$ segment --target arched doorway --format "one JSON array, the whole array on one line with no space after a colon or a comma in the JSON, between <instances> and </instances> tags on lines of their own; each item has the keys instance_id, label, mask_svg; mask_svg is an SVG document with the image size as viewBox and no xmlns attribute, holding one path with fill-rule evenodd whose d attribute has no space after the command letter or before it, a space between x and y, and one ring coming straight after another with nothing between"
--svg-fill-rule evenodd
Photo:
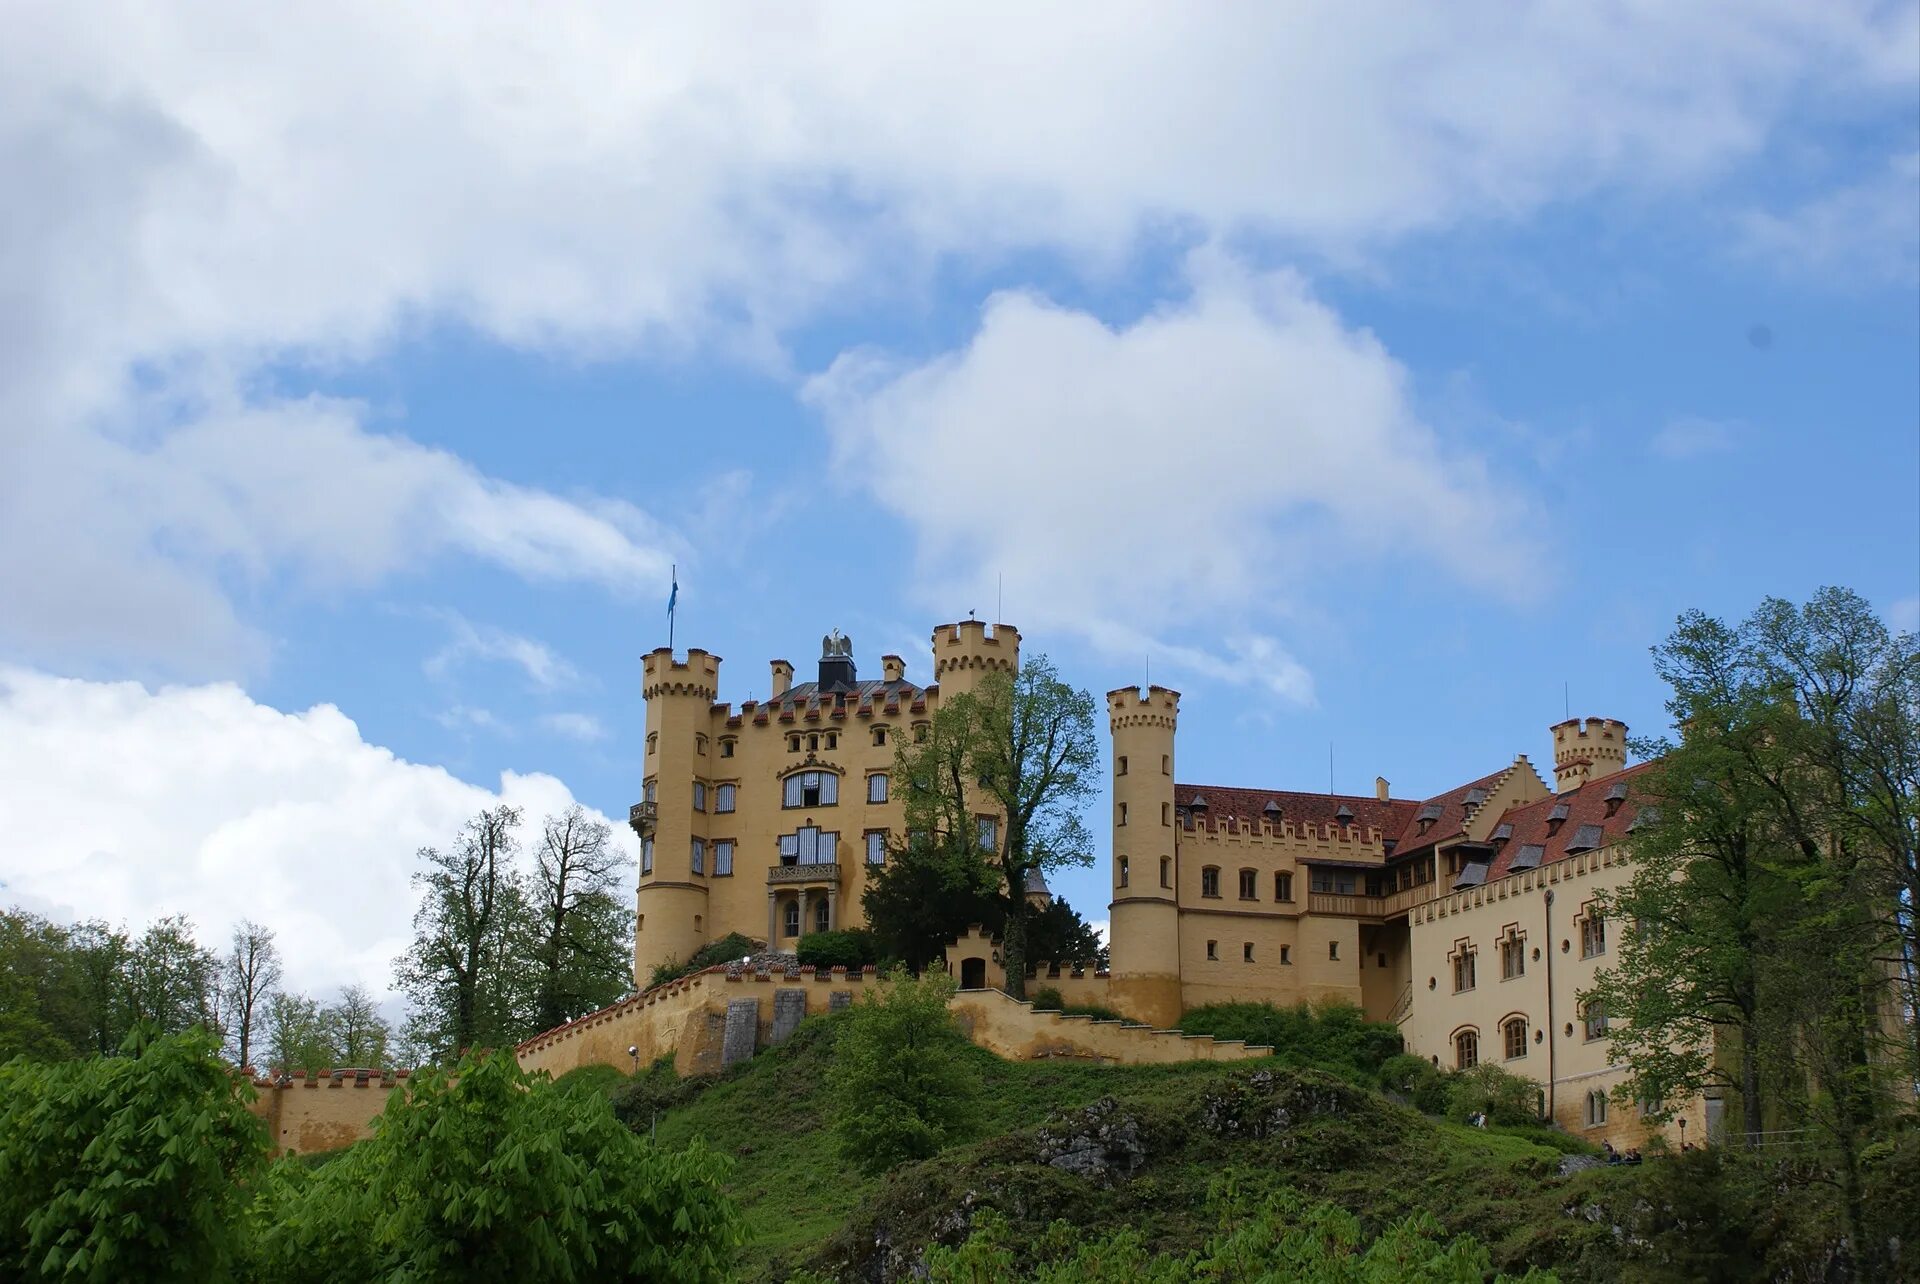
<instances>
[{"instance_id":1,"label":"arched doorway","mask_svg":"<svg viewBox=\"0 0 1920 1284\"><path fill-rule=\"evenodd\" d=\"M986 975L987 970L986 959L972 957L961 960L960 989L985 989L987 984Z\"/></svg>"}]
</instances>

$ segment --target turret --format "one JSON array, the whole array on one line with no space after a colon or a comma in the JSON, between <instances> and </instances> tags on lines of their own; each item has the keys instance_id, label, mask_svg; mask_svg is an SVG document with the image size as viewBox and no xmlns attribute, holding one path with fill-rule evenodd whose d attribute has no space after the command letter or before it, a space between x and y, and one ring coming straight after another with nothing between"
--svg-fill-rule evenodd
<instances>
[{"instance_id":1,"label":"turret","mask_svg":"<svg viewBox=\"0 0 1920 1284\"><path fill-rule=\"evenodd\" d=\"M943 699L972 690L982 675L989 672L1014 673L1018 671L1020 635L1016 628L1005 624L989 625L982 621L970 620L937 626L932 635L933 682L938 684Z\"/></svg>"},{"instance_id":2,"label":"turret","mask_svg":"<svg viewBox=\"0 0 1920 1284\"><path fill-rule=\"evenodd\" d=\"M1628 725L1614 720L1596 717L1585 720L1570 719L1552 727L1555 755L1556 792L1564 793L1590 782L1606 778L1625 767Z\"/></svg>"},{"instance_id":3,"label":"turret","mask_svg":"<svg viewBox=\"0 0 1920 1284\"><path fill-rule=\"evenodd\" d=\"M693 789L698 772L697 739L708 733L711 709L717 695L720 658L696 647L688 650L685 661L677 661L669 648L660 648L643 657L646 739L642 801L631 817L644 845L637 903L635 959L636 984L643 984L654 967L669 960L686 961L711 939L706 873L694 874L691 861L693 840L705 840L705 814L695 812Z\"/></svg>"},{"instance_id":4,"label":"turret","mask_svg":"<svg viewBox=\"0 0 1920 1284\"><path fill-rule=\"evenodd\" d=\"M1110 905L1110 994L1118 1010L1161 1027L1174 1026L1182 1010L1180 971L1173 760L1179 693L1153 685L1143 694L1138 688L1123 688L1107 694L1113 757L1112 901Z\"/></svg>"}]
</instances>

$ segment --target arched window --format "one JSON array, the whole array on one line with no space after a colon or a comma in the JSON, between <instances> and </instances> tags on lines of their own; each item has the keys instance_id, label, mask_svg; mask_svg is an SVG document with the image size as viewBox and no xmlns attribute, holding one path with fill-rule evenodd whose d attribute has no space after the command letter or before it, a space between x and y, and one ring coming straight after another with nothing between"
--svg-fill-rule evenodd
<instances>
[{"instance_id":1,"label":"arched window","mask_svg":"<svg viewBox=\"0 0 1920 1284\"><path fill-rule=\"evenodd\" d=\"M1257 871L1249 868L1239 870L1239 898L1245 900L1257 900Z\"/></svg>"},{"instance_id":2,"label":"arched window","mask_svg":"<svg viewBox=\"0 0 1920 1284\"><path fill-rule=\"evenodd\" d=\"M783 935L787 937L797 937L800 932L800 926L801 912L798 900L786 902L783 918Z\"/></svg>"},{"instance_id":3,"label":"arched window","mask_svg":"<svg viewBox=\"0 0 1920 1284\"><path fill-rule=\"evenodd\" d=\"M693 784L693 809L698 812L705 812L707 807L707 787L704 782L696 781Z\"/></svg>"},{"instance_id":4,"label":"arched window","mask_svg":"<svg viewBox=\"0 0 1920 1284\"><path fill-rule=\"evenodd\" d=\"M641 875L651 874L653 870L654 840L650 837L643 840L641 859Z\"/></svg>"},{"instance_id":5,"label":"arched window","mask_svg":"<svg viewBox=\"0 0 1920 1284\"><path fill-rule=\"evenodd\" d=\"M1220 872L1218 867L1208 866L1201 870L1201 893L1202 897L1218 898L1220 894Z\"/></svg>"},{"instance_id":6,"label":"arched window","mask_svg":"<svg viewBox=\"0 0 1920 1284\"><path fill-rule=\"evenodd\" d=\"M1604 1125L1607 1121L1607 1113L1608 1101L1607 1094L1601 1090L1593 1090L1586 1095L1586 1123L1590 1128Z\"/></svg>"},{"instance_id":7,"label":"arched window","mask_svg":"<svg viewBox=\"0 0 1920 1284\"><path fill-rule=\"evenodd\" d=\"M1457 1033L1454 1039L1456 1058L1456 1068L1462 1070L1472 1068L1478 1064L1478 1036L1476 1030L1466 1029Z\"/></svg>"},{"instance_id":8,"label":"arched window","mask_svg":"<svg viewBox=\"0 0 1920 1284\"><path fill-rule=\"evenodd\" d=\"M716 786L715 813L730 813L735 811L736 803L736 785L731 783L724 783Z\"/></svg>"},{"instance_id":9,"label":"arched window","mask_svg":"<svg viewBox=\"0 0 1920 1284\"><path fill-rule=\"evenodd\" d=\"M801 744L801 737L797 734L790 734L787 739L788 749L789 752L799 752Z\"/></svg>"},{"instance_id":10,"label":"arched window","mask_svg":"<svg viewBox=\"0 0 1920 1284\"><path fill-rule=\"evenodd\" d=\"M870 803L885 803L888 799L889 777L884 773L875 773L867 776L867 798Z\"/></svg>"},{"instance_id":11,"label":"arched window","mask_svg":"<svg viewBox=\"0 0 1920 1284\"><path fill-rule=\"evenodd\" d=\"M1504 1055L1507 1060L1517 1059L1527 1055L1528 1022L1524 1017L1516 1016L1507 1020L1503 1026Z\"/></svg>"},{"instance_id":12,"label":"arched window","mask_svg":"<svg viewBox=\"0 0 1920 1284\"><path fill-rule=\"evenodd\" d=\"M838 777L833 772L805 771L786 776L783 786L783 808L794 808L836 805Z\"/></svg>"},{"instance_id":13,"label":"arched window","mask_svg":"<svg viewBox=\"0 0 1920 1284\"><path fill-rule=\"evenodd\" d=\"M646 755L653 755L657 750L658 732L647 734L646 741Z\"/></svg>"},{"instance_id":14,"label":"arched window","mask_svg":"<svg viewBox=\"0 0 1920 1284\"><path fill-rule=\"evenodd\" d=\"M708 754L709 738L706 734L700 733L696 733L696 752L701 755Z\"/></svg>"}]
</instances>

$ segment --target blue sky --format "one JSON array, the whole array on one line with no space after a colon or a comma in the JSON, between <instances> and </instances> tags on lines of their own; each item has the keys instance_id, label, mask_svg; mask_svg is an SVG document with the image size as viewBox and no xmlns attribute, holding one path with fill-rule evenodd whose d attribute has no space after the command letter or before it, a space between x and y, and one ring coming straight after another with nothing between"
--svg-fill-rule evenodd
<instances>
[{"instance_id":1,"label":"blue sky","mask_svg":"<svg viewBox=\"0 0 1920 1284\"><path fill-rule=\"evenodd\" d=\"M1422 8L1367 21L1318 7L1262 14L1107 6L1100 13L792 7L776 24L722 11L663 19L583 10L539 20L367 9L122 16L113 45L60 8L34 9L0 60L0 172L17 198L0 222L0 648L0 878L11 898L55 914L192 913L211 936L245 913L279 927L299 984L383 983L406 930L411 853L493 798L618 815L639 789L638 655L664 642L667 567L680 568L680 641L724 655L723 699L763 697L772 656L808 667L822 632L851 633L864 671L898 650L922 680L931 625L995 607L1095 693L1145 677L1182 690L1181 776L1225 785L1326 788L1364 792L1378 773L1412 797L1548 751L1563 707L1658 731L1664 718L1646 651L1687 607L1738 616L1763 597L1849 584L1909 629L1920 614L1920 39L1912 5L1779 4L1741 10ZM1100 866L1058 880L1076 906L1103 917Z\"/></svg>"}]
</instances>

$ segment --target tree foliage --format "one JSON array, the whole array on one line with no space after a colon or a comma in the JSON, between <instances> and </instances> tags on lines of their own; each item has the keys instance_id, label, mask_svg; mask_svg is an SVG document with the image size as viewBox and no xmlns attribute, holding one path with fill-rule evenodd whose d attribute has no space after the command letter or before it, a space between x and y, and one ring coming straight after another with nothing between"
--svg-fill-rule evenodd
<instances>
[{"instance_id":1,"label":"tree foliage","mask_svg":"<svg viewBox=\"0 0 1920 1284\"><path fill-rule=\"evenodd\" d=\"M371 1138L315 1171L282 1161L263 1185L250 1215L255 1273L262 1278L292 1282L368 1278L461 1282L478 1279L706 1282L726 1279L742 1232L734 1205L721 1188L727 1165L697 1144L682 1152L663 1151L619 1122L603 1093L565 1091L518 1068L508 1053L465 1056L451 1073L429 1070L415 1078L408 1093L393 1095Z\"/></svg>"},{"instance_id":2,"label":"tree foliage","mask_svg":"<svg viewBox=\"0 0 1920 1284\"><path fill-rule=\"evenodd\" d=\"M245 919L233 929L229 951L223 961L220 982L229 1046L237 1066L252 1066L256 1044L265 1027L270 999L280 986L282 969L273 931Z\"/></svg>"},{"instance_id":3,"label":"tree foliage","mask_svg":"<svg viewBox=\"0 0 1920 1284\"><path fill-rule=\"evenodd\" d=\"M982 1083L967 1040L946 1006L956 989L950 976L931 969L917 979L899 974L851 1009L837 1038L833 1079L835 1132L842 1157L868 1172L881 1172L904 1161L929 1157L963 1134L973 1119Z\"/></svg>"},{"instance_id":4,"label":"tree foliage","mask_svg":"<svg viewBox=\"0 0 1920 1284\"><path fill-rule=\"evenodd\" d=\"M896 778L907 783L905 817L908 839L902 854L929 862L929 875L963 892L982 882L972 866L983 851L991 858L995 895L1002 912L1001 933L1010 994L1023 997L1030 913L1027 897L1029 875L1091 862L1091 840L1080 811L1097 792L1100 757L1092 695L1063 681L1046 655L1034 654L1013 674L987 672L972 690L943 699L924 742L903 742L896 753ZM981 816L992 817L990 831L981 825Z\"/></svg>"},{"instance_id":5,"label":"tree foliage","mask_svg":"<svg viewBox=\"0 0 1920 1284\"><path fill-rule=\"evenodd\" d=\"M614 1002L632 989L633 910L627 893L631 863L613 838L608 824L591 819L577 803L559 815L546 817L535 853L529 896L534 971L531 1013L534 1029L549 1029Z\"/></svg>"},{"instance_id":6,"label":"tree foliage","mask_svg":"<svg viewBox=\"0 0 1920 1284\"><path fill-rule=\"evenodd\" d=\"M238 1245L240 1183L254 1174L264 1155L265 1133L243 1104L252 1088L235 1082L218 1056L218 1037L203 1029L157 1038L144 1026L131 1034L120 1055L46 1064L17 1060L0 1067L0 1262L10 1278L82 1281L197 1281L223 1277Z\"/></svg>"}]
</instances>

